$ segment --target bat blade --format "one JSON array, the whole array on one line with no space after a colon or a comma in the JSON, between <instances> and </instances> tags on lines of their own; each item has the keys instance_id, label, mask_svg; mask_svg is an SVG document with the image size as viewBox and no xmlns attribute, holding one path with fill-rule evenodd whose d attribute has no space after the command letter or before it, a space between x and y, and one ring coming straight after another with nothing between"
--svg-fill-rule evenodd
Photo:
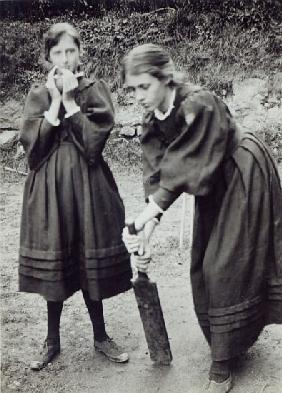
<instances>
[{"instance_id":1,"label":"bat blade","mask_svg":"<svg viewBox=\"0 0 282 393\"><path fill-rule=\"evenodd\" d=\"M139 311L143 326L151 360L162 365L169 365L172 360L172 356L168 337L164 319L158 293L157 284L146 278L139 274L138 278L132 281L134 291Z\"/></svg>"}]
</instances>

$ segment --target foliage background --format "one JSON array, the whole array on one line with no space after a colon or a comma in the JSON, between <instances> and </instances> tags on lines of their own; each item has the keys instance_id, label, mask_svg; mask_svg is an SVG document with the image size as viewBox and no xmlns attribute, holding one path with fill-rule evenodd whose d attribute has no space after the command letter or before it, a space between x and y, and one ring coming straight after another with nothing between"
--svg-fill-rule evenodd
<instances>
[{"instance_id":1,"label":"foliage background","mask_svg":"<svg viewBox=\"0 0 282 393\"><path fill-rule=\"evenodd\" d=\"M45 79L46 69L42 54L43 35L50 25L59 21L68 21L76 26L81 35L83 46L82 62L86 75L105 79L116 93L118 104L126 104L120 81L120 61L124 54L135 45L147 42L158 43L166 47L173 57L179 69L186 72L192 81L206 86L225 98L233 93L234 82L250 77L257 77L267 81L268 90L263 98L266 105L281 106L282 94L282 8L280 0L119 0L21 0L7 1L0 1L1 24L0 29L0 102L4 103L13 99L22 104L25 96L32 83ZM278 160L282 162L282 136L281 123L277 120L260 124L260 131L273 150ZM124 162L124 148L119 145L113 148L110 155L121 157ZM137 146L130 145L134 157L140 153ZM268 103L274 95L276 101ZM281 78L275 78L280 71Z\"/></svg>"},{"instance_id":2,"label":"foliage background","mask_svg":"<svg viewBox=\"0 0 282 393\"><path fill-rule=\"evenodd\" d=\"M249 75L258 76L262 74L271 77L281 66L281 50L282 46L281 25L281 4L279 0L223 0L219 2L215 0L101 0L40 0L16 1L1 1L0 54L0 99L3 100L10 96L21 98L26 92L32 82L42 79L44 72L44 62L41 55L43 34L53 22L68 20L77 27L84 43L83 63L87 74L102 77L109 81L113 90L119 88L119 63L122 56L133 46L145 42L160 43L169 49L180 68L188 71L190 78L220 92L231 88L233 77L242 78Z\"/></svg>"}]
</instances>

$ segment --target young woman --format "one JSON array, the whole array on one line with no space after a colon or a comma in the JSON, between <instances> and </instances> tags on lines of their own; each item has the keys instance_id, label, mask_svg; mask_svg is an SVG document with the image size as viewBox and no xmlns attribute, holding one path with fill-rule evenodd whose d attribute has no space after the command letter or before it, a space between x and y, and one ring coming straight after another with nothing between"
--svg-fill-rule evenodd
<instances>
[{"instance_id":1,"label":"young woman","mask_svg":"<svg viewBox=\"0 0 282 393\"><path fill-rule=\"evenodd\" d=\"M122 240L122 229L124 225L124 207L112 174L102 156L103 149L114 123L114 112L109 90L103 81L85 79L80 71L80 38L74 27L66 23L59 23L52 26L45 36L45 56L51 67L46 85L32 87L26 101L20 138L27 155L30 171L25 184L21 226L19 266L19 291L38 293L47 300L48 327L47 338L38 359L32 362L31 368L38 370L53 360L60 351L60 336L59 332L60 318L64 301L77 291L81 289L93 326L96 350L102 352L111 360L117 362L126 362L129 356L106 334L104 321L102 299L112 297L131 288L130 279L132 275L129 256Z\"/></svg>"},{"instance_id":2,"label":"young woman","mask_svg":"<svg viewBox=\"0 0 282 393\"><path fill-rule=\"evenodd\" d=\"M134 221L136 231L151 233L156 221L155 217L169 208L179 195L184 192L195 196L195 210L191 268L191 280L195 310L201 328L211 348L212 361L207 388L209 392L228 392L232 385L230 360L240 355L254 343L265 326L272 323L282 323L282 194L277 168L267 147L252 133L241 134L225 104L212 92L177 80L172 59L162 48L151 44L135 47L124 59L122 73L127 87L134 90L136 99L145 109L141 146L143 151L144 188L148 204ZM124 229L124 239L129 252L135 252L140 247L142 236L131 235ZM137 269L146 271L150 257L148 248L144 257L136 258Z\"/></svg>"}]
</instances>

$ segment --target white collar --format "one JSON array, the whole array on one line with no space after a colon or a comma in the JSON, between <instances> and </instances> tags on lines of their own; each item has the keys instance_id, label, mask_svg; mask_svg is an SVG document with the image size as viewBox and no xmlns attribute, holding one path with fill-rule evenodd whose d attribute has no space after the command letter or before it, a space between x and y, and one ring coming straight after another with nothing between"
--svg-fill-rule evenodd
<instances>
[{"instance_id":1,"label":"white collar","mask_svg":"<svg viewBox=\"0 0 282 393\"><path fill-rule=\"evenodd\" d=\"M173 89L171 94L169 103L168 110L164 113L159 110L160 109L155 109L154 112L155 117L159 120L165 120L171 113L174 107L174 103L176 95L176 91L177 90Z\"/></svg>"}]
</instances>

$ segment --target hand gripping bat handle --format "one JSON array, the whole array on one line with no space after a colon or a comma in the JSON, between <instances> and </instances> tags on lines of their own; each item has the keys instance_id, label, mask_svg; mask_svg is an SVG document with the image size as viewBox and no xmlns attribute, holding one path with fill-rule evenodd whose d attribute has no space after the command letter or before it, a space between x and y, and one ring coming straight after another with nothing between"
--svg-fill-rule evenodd
<instances>
[{"instance_id":1,"label":"hand gripping bat handle","mask_svg":"<svg viewBox=\"0 0 282 393\"><path fill-rule=\"evenodd\" d=\"M130 222L132 223L128 223L127 225L129 233L129 234L136 235L137 235L137 233L134 222ZM147 274L143 272L138 271L138 278L141 279L147 280L149 279ZM135 254L133 255L139 255L137 251L133 253Z\"/></svg>"}]
</instances>

